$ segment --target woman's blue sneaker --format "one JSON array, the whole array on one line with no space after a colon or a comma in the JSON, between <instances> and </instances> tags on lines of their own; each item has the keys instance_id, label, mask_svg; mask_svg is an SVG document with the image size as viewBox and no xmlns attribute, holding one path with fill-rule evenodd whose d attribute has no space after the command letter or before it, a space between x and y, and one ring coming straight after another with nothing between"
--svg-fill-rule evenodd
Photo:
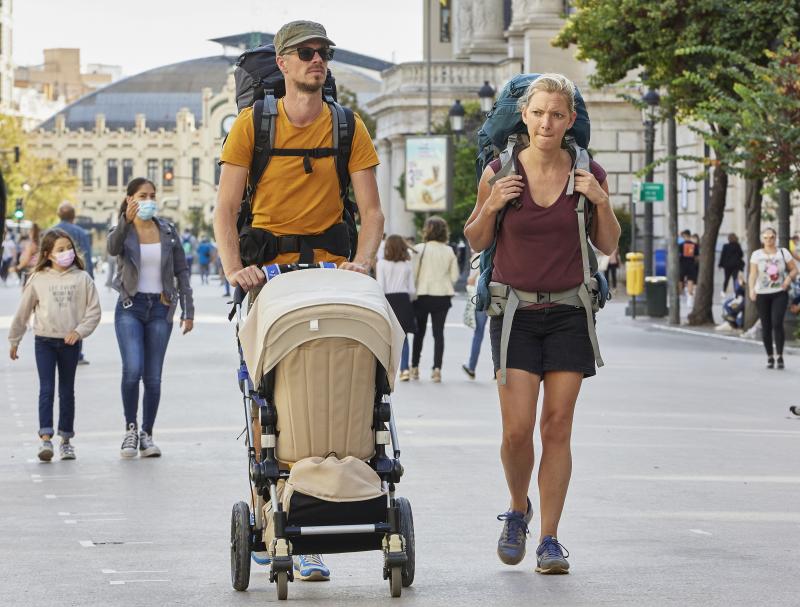
<instances>
[{"instance_id":1,"label":"woman's blue sneaker","mask_svg":"<svg viewBox=\"0 0 800 607\"><path fill-rule=\"evenodd\" d=\"M537 563L536 572L544 574L567 574L569 569L569 564L566 559L570 554L553 536L545 536L542 542L537 549ZM564 553L566 550L566 557Z\"/></svg>"},{"instance_id":2,"label":"woman's blue sneaker","mask_svg":"<svg viewBox=\"0 0 800 607\"><path fill-rule=\"evenodd\" d=\"M303 555L295 557L294 562L294 568L297 576L300 580L309 581L326 581L330 579L330 572L328 568L322 560L320 555L316 554L312 555Z\"/></svg>"},{"instance_id":3,"label":"woman's blue sneaker","mask_svg":"<svg viewBox=\"0 0 800 607\"><path fill-rule=\"evenodd\" d=\"M529 534L528 525L533 515L532 506L528 498L527 502L528 506L526 513L511 510L497 516L497 520L505 521L498 544L497 553L502 562L509 565L519 564L524 558L526 551L526 539Z\"/></svg>"},{"instance_id":4,"label":"woman's blue sneaker","mask_svg":"<svg viewBox=\"0 0 800 607\"><path fill-rule=\"evenodd\" d=\"M268 565L272 562L267 552L259 552L251 551L251 557L254 562L259 565Z\"/></svg>"}]
</instances>

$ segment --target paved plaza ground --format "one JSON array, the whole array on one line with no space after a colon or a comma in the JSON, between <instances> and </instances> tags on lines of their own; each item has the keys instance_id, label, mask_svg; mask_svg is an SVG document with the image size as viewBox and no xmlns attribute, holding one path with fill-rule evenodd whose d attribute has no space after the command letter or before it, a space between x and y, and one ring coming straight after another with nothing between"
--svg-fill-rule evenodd
<instances>
[{"instance_id":1,"label":"paved plaza ground","mask_svg":"<svg viewBox=\"0 0 800 607\"><path fill-rule=\"evenodd\" d=\"M521 566L505 567L494 555L500 524L494 517L507 508L507 494L499 460L500 424L487 338L474 382L459 369L468 352L472 332L460 325L463 299L457 299L448 319L443 384L428 381L433 344L426 343L421 381L400 385L393 398L406 473L397 492L409 498L415 512L417 580L399 599L390 599L379 552L328 556L334 579L328 583L292 583L288 600L295 605L465 605L662 606L799 605L800 417L789 416L788 405L800 403L800 356L788 354L786 371L767 371L758 344L664 331L645 318L631 321L615 301L599 316L599 336L607 366L585 384L577 409L574 436L574 471L559 538L571 553L572 574L556 577L535 575L535 540ZM3 605L177 606L260 605L277 601L263 568L255 566L247 593L232 590L229 578L229 525L231 505L247 496L246 452L239 436L245 420L236 384L233 327L225 320L226 302L216 284L201 287L195 275L197 318L194 332L182 337L175 326L166 360L161 407L153 436L164 453L160 459L121 461L118 452L124 429L119 387L121 365L113 330L114 294L100 287L104 313L101 325L84 347L91 364L77 369L76 461L43 464L36 461L37 382L31 334L23 340L18 362L7 359L7 329L20 289L0 286L0 338L5 345L0 367L0 574Z\"/></svg>"}]
</instances>

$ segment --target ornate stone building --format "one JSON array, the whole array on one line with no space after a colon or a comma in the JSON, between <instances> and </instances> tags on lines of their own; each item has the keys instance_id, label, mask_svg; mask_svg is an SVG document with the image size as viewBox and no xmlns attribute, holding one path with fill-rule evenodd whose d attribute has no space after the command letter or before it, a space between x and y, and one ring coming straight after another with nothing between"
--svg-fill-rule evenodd
<instances>
[{"instance_id":1,"label":"ornate stone building","mask_svg":"<svg viewBox=\"0 0 800 607\"><path fill-rule=\"evenodd\" d=\"M450 0L443 3L423 0L422 5L428 9L424 21L424 57L431 57L431 102L435 121L441 122L456 99L477 99L477 92L486 80L498 91L513 75L523 72L561 72L577 84L586 100L591 119L592 131L590 148L596 160L606 167L613 205L629 208L635 173L644 166L643 118L640 112L619 97L620 89L592 89L587 82L593 66L574 60L574 49L565 50L553 47L550 42L563 26L565 16L571 9L565 0ZM426 133L428 81L426 61L395 65L384 72L381 93L367 105L377 120L377 144L382 163L379 169L379 188L387 219L386 232L408 235L413 233L413 216L405 211L404 202L396 188L405 169L405 140L407 136ZM707 184L692 179L699 167L683 161L679 166L680 227L701 233L703 213L709 197ZM732 178L722 235L729 231L744 232L744 187L741 180ZM681 127L678 134L680 154L701 156L704 152L702 141L687 128ZM655 248L665 247L664 203L656 203L655 208ZM659 127L656 132L656 158L664 155L665 136ZM657 169L654 181L667 181L664 169ZM637 203L637 214L643 213L643 203ZM640 91L627 91L638 96Z\"/></svg>"}]
</instances>

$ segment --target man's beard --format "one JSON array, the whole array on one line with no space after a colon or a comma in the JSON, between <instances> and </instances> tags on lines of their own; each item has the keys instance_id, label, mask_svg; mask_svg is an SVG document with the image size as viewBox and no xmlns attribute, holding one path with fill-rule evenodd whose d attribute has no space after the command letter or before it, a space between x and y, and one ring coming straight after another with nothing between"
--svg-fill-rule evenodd
<instances>
[{"instance_id":1,"label":"man's beard","mask_svg":"<svg viewBox=\"0 0 800 607\"><path fill-rule=\"evenodd\" d=\"M301 92L311 94L320 92L324 85L324 81L317 83L295 82L297 89Z\"/></svg>"}]
</instances>

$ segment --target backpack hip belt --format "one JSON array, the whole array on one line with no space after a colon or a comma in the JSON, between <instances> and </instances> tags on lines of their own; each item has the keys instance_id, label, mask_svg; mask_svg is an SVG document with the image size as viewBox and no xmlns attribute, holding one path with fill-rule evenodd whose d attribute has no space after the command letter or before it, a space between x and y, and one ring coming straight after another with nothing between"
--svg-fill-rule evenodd
<instances>
[{"instance_id":1,"label":"backpack hip belt","mask_svg":"<svg viewBox=\"0 0 800 607\"><path fill-rule=\"evenodd\" d=\"M244 265L262 265L271 261L280 254L291 253L300 253L299 263L314 263L314 249L322 249L334 255L347 258L350 251L350 240L349 229L343 221L332 226L323 233L316 235L276 235L266 230L250 226L246 226L239 235L240 256Z\"/></svg>"}]
</instances>

